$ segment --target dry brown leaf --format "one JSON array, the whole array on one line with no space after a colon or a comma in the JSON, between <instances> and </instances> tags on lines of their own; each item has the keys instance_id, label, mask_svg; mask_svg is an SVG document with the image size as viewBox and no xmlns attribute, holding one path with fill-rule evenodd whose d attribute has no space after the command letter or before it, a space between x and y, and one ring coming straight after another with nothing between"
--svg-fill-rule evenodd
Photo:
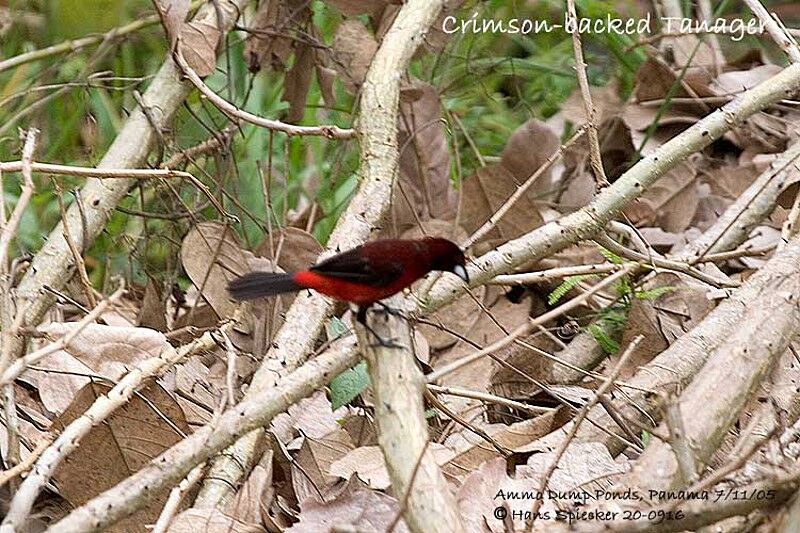
<instances>
[{"instance_id":1,"label":"dry brown leaf","mask_svg":"<svg viewBox=\"0 0 800 533\"><path fill-rule=\"evenodd\" d=\"M181 431L185 436L190 430L182 412L175 400L158 385L152 382L146 389L142 389L103 423L95 426L81 441L80 446L64 460L57 470L54 477L61 495L75 507L82 505L101 492L107 490L138 470L182 438ZM54 421L54 428L59 431L83 414L99 396L107 393L111 387L95 382L84 386L76 395L73 402L61 416ZM112 532L122 532L147 531L145 525L154 523L165 503L169 489L156 494L149 505L106 530Z\"/></svg>"},{"instance_id":2,"label":"dry brown leaf","mask_svg":"<svg viewBox=\"0 0 800 533\"><path fill-rule=\"evenodd\" d=\"M601 124L620 115L624 104L619 96L619 83L615 80L610 83L602 87L590 86L590 93L596 114L596 123ZM586 120L583 97L580 90L576 89L564 103L562 109L565 118L575 124L583 124Z\"/></svg>"},{"instance_id":3,"label":"dry brown leaf","mask_svg":"<svg viewBox=\"0 0 800 533\"><path fill-rule=\"evenodd\" d=\"M218 222L211 221L200 223L191 230L184 239L181 250L181 258L184 269L194 284L201 292L206 301L210 304L219 317L228 317L232 316L238 304L229 298L227 286L232 279L247 272L250 268L249 259L253 256L241 248L232 228Z\"/></svg>"},{"instance_id":4,"label":"dry brown leaf","mask_svg":"<svg viewBox=\"0 0 800 533\"><path fill-rule=\"evenodd\" d=\"M284 82L283 101L289 102L289 110L286 120L290 123L298 123L303 119L308 92L311 85L314 63L314 52L311 46L305 43L299 43L295 49L295 55L294 62L290 70L286 74Z\"/></svg>"},{"instance_id":5,"label":"dry brown leaf","mask_svg":"<svg viewBox=\"0 0 800 533\"><path fill-rule=\"evenodd\" d=\"M337 422L338 417L332 410L332 405L323 391L317 391L311 397L302 399L290 407L287 414L291 417L291 425L300 435L315 438L322 438L340 428ZM345 412L344 407L336 412Z\"/></svg>"},{"instance_id":6,"label":"dry brown leaf","mask_svg":"<svg viewBox=\"0 0 800 533\"><path fill-rule=\"evenodd\" d=\"M214 21L191 21L183 25L180 35L180 51L188 64L201 78L213 74L216 64L216 49L222 36Z\"/></svg>"},{"instance_id":7,"label":"dry brown leaf","mask_svg":"<svg viewBox=\"0 0 800 533\"><path fill-rule=\"evenodd\" d=\"M457 197L455 189L450 179L450 156L448 143L442 119L442 112L438 93L432 85L414 79L410 84L401 90L400 116L398 128L398 143L401 149L400 156L400 182L394 193L393 205L409 202L423 221L429 218L453 219L457 205Z\"/></svg>"},{"instance_id":8,"label":"dry brown leaf","mask_svg":"<svg viewBox=\"0 0 800 533\"><path fill-rule=\"evenodd\" d=\"M506 333L496 324L495 319L508 333L529 320L530 301L527 297L519 303L514 303L505 298L500 298L490 309L491 317L484 312L480 314L478 321L464 335L479 346L485 346L505 337ZM491 378L497 363L487 356L478 361L454 371L441 379L440 383L445 386L455 386L488 393ZM473 346L460 340L453 348L435 360L433 368L440 368L476 351ZM442 400L454 411L459 412L468 407L481 404L476 400L453 396L442 396Z\"/></svg>"},{"instance_id":9,"label":"dry brown leaf","mask_svg":"<svg viewBox=\"0 0 800 533\"><path fill-rule=\"evenodd\" d=\"M756 165L752 162L746 163L741 163L734 161L726 161L724 164L703 170L702 177L704 182L709 184L711 192L716 195L733 200L737 199L758 176L760 173Z\"/></svg>"},{"instance_id":10,"label":"dry brown leaf","mask_svg":"<svg viewBox=\"0 0 800 533\"><path fill-rule=\"evenodd\" d=\"M278 266L289 273L303 270L315 263L323 248L313 235L301 229L293 227L284 227L279 236L274 237L272 245L267 238L256 250L256 254L269 259L273 257L271 246L273 245L278 253Z\"/></svg>"},{"instance_id":11,"label":"dry brown leaf","mask_svg":"<svg viewBox=\"0 0 800 533\"><path fill-rule=\"evenodd\" d=\"M714 308L714 304L707 296L708 286L690 277L681 274L670 272L662 272L645 285L646 289L650 287L672 287L670 291L660 296L653 301L661 331L666 341L670 344L690 330L698 323Z\"/></svg>"},{"instance_id":12,"label":"dry brown leaf","mask_svg":"<svg viewBox=\"0 0 800 533\"><path fill-rule=\"evenodd\" d=\"M514 367L513 369L505 367L498 367L490 379L489 391L493 394L506 398L524 401L528 401L541 390L539 386L524 377L519 371L548 383L553 383L551 378L554 369L558 364L526 346L533 346L548 353L554 354L559 347L551 337L544 335L540 332L536 332L522 339L526 345L513 343L497 351L495 355Z\"/></svg>"},{"instance_id":13,"label":"dry brown leaf","mask_svg":"<svg viewBox=\"0 0 800 533\"><path fill-rule=\"evenodd\" d=\"M374 16L380 13L385 7L387 2L380 0L325 0L325 3L330 5L347 17L352 17L364 14Z\"/></svg>"},{"instance_id":14,"label":"dry brown leaf","mask_svg":"<svg viewBox=\"0 0 800 533\"><path fill-rule=\"evenodd\" d=\"M725 58L717 54L712 46L706 41L701 41L696 35L682 35L666 37L663 44L671 48L673 63L678 68L683 68L688 63L689 67L685 76L703 74L708 77L714 72L716 66L724 66L726 62ZM693 86L696 91L698 90Z\"/></svg>"},{"instance_id":15,"label":"dry brown leaf","mask_svg":"<svg viewBox=\"0 0 800 533\"><path fill-rule=\"evenodd\" d=\"M509 477L506 472L506 462L501 458L496 458L485 462L467 476L457 493L457 503L465 530L469 532L485 532L502 533L507 530L503 521L498 519L493 510L503 505L504 498L496 498L499 491L512 491L516 490L531 491L536 489L532 483L519 481Z\"/></svg>"},{"instance_id":16,"label":"dry brown leaf","mask_svg":"<svg viewBox=\"0 0 800 533\"><path fill-rule=\"evenodd\" d=\"M345 86L349 92L355 93L365 78L367 70L378 45L372 33L357 19L349 19L342 22L336 32L333 43L334 66L339 73Z\"/></svg>"},{"instance_id":17,"label":"dry brown leaf","mask_svg":"<svg viewBox=\"0 0 800 533\"><path fill-rule=\"evenodd\" d=\"M247 523L214 509L203 509L191 508L175 516L168 529L168 533L195 533L199 532L208 533L263 533L267 531L264 528L258 525Z\"/></svg>"},{"instance_id":18,"label":"dry brown leaf","mask_svg":"<svg viewBox=\"0 0 800 533\"><path fill-rule=\"evenodd\" d=\"M308 2L304 0L274 0L267 2L261 2L251 25L252 31L245 44L244 51L245 60L251 72L257 72L266 64L274 70L284 70L293 49L295 41L291 37L291 30L297 27L304 27L310 19L311 11L308 6Z\"/></svg>"},{"instance_id":19,"label":"dry brown leaf","mask_svg":"<svg viewBox=\"0 0 800 533\"><path fill-rule=\"evenodd\" d=\"M736 94L750 89L771 78L782 71L783 67L771 64L767 64L743 70L728 71L724 72L717 76L711 84L711 87L717 94L726 96Z\"/></svg>"},{"instance_id":20,"label":"dry brown leaf","mask_svg":"<svg viewBox=\"0 0 800 533\"><path fill-rule=\"evenodd\" d=\"M388 474L380 447L376 446L364 446L354 449L330 465L330 474L348 480L353 474L357 474L359 478L371 488L377 490L384 490L391 486L391 481Z\"/></svg>"},{"instance_id":21,"label":"dry brown leaf","mask_svg":"<svg viewBox=\"0 0 800 533\"><path fill-rule=\"evenodd\" d=\"M537 417L510 425L496 424L490 425L484 428L495 441L506 448L523 453L530 451L543 451L538 449L527 450L526 447L543 436L561 427L572 418L572 414L562 406L554 410ZM458 446L457 454L446 464L442 466L443 473L449 478L457 481L465 477L487 461L501 457L500 453L481 438L469 433L462 433L461 440L466 442ZM447 444L452 440L448 439Z\"/></svg>"},{"instance_id":22,"label":"dry brown leaf","mask_svg":"<svg viewBox=\"0 0 800 533\"><path fill-rule=\"evenodd\" d=\"M391 486L391 482L380 446L363 446L354 449L330 465L330 474L345 479L350 479L353 474L357 474L359 478L371 488L377 490L384 490ZM428 447L436 462L441 465L451 460L454 454L452 450L438 443L431 442Z\"/></svg>"},{"instance_id":23,"label":"dry brown leaf","mask_svg":"<svg viewBox=\"0 0 800 533\"><path fill-rule=\"evenodd\" d=\"M636 75L636 80L632 98L634 102L644 102L661 99L667 95L671 88L677 81L677 77L674 71L663 63L654 59L647 59L640 67ZM683 87L679 87L672 96L675 97L685 97L689 96Z\"/></svg>"},{"instance_id":24,"label":"dry brown leaf","mask_svg":"<svg viewBox=\"0 0 800 533\"><path fill-rule=\"evenodd\" d=\"M273 482L273 469L272 465L273 451L267 450L253 469L241 489L237 492L236 499L229 502L225 509L226 515L235 517L242 522L250 524L259 524L261 520L262 509L268 509L272 503L274 495Z\"/></svg>"},{"instance_id":25,"label":"dry brown leaf","mask_svg":"<svg viewBox=\"0 0 800 533\"><path fill-rule=\"evenodd\" d=\"M638 200L628 206L624 212L636 226L651 226L656 225L666 231L678 233L686 229L694 216L700 199L697 171L694 165L684 161L672 169L655 184L648 188Z\"/></svg>"},{"instance_id":26,"label":"dry brown leaf","mask_svg":"<svg viewBox=\"0 0 800 533\"><path fill-rule=\"evenodd\" d=\"M554 131L545 123L537 119L530 119L517 129L508 140L501 155L501 165L509 171L516 179L519 184L523 183L537 171L560 146L560 140ZM542 174L527 192L528 197L534 199L550 188L550 171Z\"/></svg>"},{"instance_id":27,"label":"dry brown leaf","mask_svg":"<svg viewBox=\"0 0 800 533\"><path fill-rule=\"evenodd\" d=\"M325 106L330 109L334 107L336 101L333 84L336 77L336 70L328 66L324 61L320 59L323 54L319 50L315 50L315 66L316 76L319 84L320 90Z\"/></svg>"},{"instance_id":28,"label":"dry brown leaf","mask_svg":"<svg viewBox=\"0 0 800 533\"><path fill-rule=\"evenodd\" d=\"M485 223L505 202L517 189L521 184L503 165L491 164L478 170L475 174L465 179L462 185L462 213L461 224L469 233L473 233ZM535 203L523 195L506 213L496 226L478 242L488 242L490 246L516 238L542 225L543 220Z\"/></svg>"},{"instance_id":29,"label":"dry brown leaf","mask_svg":"<svg viewBox=\"0 0 800 533\"><path fill-rule=\"evenodd\" d=\"M157 356L169 346L163 334L149 328L120 327L95 324L89 324L72 340L68 350L59 350L42 360L41 367L56 371L75 373L79 375L71 375L57 372L47 373L38 373L33 379L46 409L57 415L62 413L73 400L77 394L91 379L80 375L96 375L112 380L117 379L141 361ZM78 327L77 323L51 323L41 328L42 332L56 340L69 333Z\"/></svg>"},{"instance_id":30,"label":"dry brown leaf","mask_svg":"<svg viewBox=\"0 0 800 533\"><path fill-rule=\"evenodd\" d=\"M151 328L162 332L167 331L167 319L166 302L161 296L159 285L152 280L146 286L144 295L137 319L137 325L141 327Z\"/></svg>"},{"instance_id":31,"label":"dry brown leaf","mask_svg":"<svg viewBox=\"0 0 800 533\"><path fill-rule=\"evenodd\" d=\"M607 489L613 477L626 472L629 468L626 462L614 460L604 444L593 442L573 442L567 448L549 479L548 488L555 491L573 491L580 488L585 488L593 493L595 489ZM555 458L556 451L532 455L526 464L516 468L518 479L522 478L530 480L537 486Z\"/></svg>"},{"instance_id":32,"label":"dry brown leaf","mask_svg":"<svg viewBox=\"0 0 800 533\"><path fill-rule=\"evenodd\" d=\"M651 300L634 299L631 304L620 344L623 349L629 345L637 336L642 335L646 342L641 342L629 357L626 367L620 370L619 380L626 380L636 373L639 368L647 363L669 346L660 329L656 311ZM619 355L610 357L608 365L613 368L619 359Z\"/></svg>"},{"instance_id":33,"label":"dry brown leaf","mask_svg":"<svg viewBox=\"0 0 800 533\"><path fill-rule=\"evenodd\" d=\"M337 474L332 471L331 465L355 448L348 433L343 428L339 428L318 439L310 437L305 438L291 465L292 483L297 500L301 502L309 498L319 499L326 501L331 499L332 492L340 482Z\"/></svg>"},{"instance_id":34,"label":"dry brown leaf","mask_svg":"<svg viewBox=\"0 0 800 533\"><path fill-rule=\"evenodd\" d=\"M156 0L160 12L162 16L162 22L164 26L171 46L173 46L181 32L185 20L190 8L190 0Z\"/></svg>"},{"instance_id":35,"label":"dry brown leaf","mask_svg":"<svg viewBox=\"0 0 800 533\"><path fill-rule=\"evenodd\" d=\"M224 385L210 379L211 370L203 364L199 357L191 357L183 364L177 366L174 373L174 388L180 392L177 399L186 414L187 420L190 424L204 424L210 422L215 408L219 403L224 391Z\"/></svg>"},{"instance_id":36,"label":"dry brown leaf","mask_svg":"<svg viewBox=\"0 0 800 533\"><path fill-rule=\"evenodd\" d=\"M350 436L352 441L356 447L375 445L377 444L377 433L374 422L371 418L363 415L348 415L341 423L342 427L347 431Z\"/></svg>"},{"instance_id":37,"label":"dry brown leaf","mask_svg":"<svg viewBox=\"0 0 800 533\"><path fill-rule=\"evenodd\" d=\"M357 489L344 491L341 495L331 502L321 503L314 499L307 500L300 503L300 521L287 530L287 533L317 533L331 531L337 527L348 527L353 530L368 533L384 533L400 511L399 504L394 498L372 490ZM401 518L394 529L394 533L410 533L404 522Z\"/></svg>"}]
</instances>

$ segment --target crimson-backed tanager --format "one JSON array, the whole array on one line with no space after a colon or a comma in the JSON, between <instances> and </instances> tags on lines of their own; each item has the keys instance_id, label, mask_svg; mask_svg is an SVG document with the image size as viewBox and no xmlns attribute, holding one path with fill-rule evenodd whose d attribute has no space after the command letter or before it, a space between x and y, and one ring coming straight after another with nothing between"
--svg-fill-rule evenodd
<instances>
[{"instance_id":1,"label":"crimson-backed tanager","mask_svg":"<svg viewBox=\"0 0 800 533\"><path fill-rule=\"evenodd\" d=\"M371 305L402 290L432 271L449 271L469 283L465 262L465 256L456 244L446 239L428 237L423 239L409 240L390 239L373 241L324 260L312 266L307 270L291 273L252 272L235 279L228 286L229 293L235 300L249 300L307 289L311 289L339 300L353 303L358 306L357 320L366 326L366 312Z\"/></svg>"}]
</instances>

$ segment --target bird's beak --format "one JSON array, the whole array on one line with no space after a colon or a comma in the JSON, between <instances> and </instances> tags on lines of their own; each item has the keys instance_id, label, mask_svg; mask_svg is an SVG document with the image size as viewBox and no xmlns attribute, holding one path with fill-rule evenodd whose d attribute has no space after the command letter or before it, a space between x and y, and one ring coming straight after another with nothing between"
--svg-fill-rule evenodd
<instances>
[{"instance_id":1,"label":"bird's beak","mask_svg":"<svg viewBox=\"0 0 800 533\"><path fill-rule=\"evenodd\" d=\"M469 284L469 277L465 267L461 265L455 265L452 272L460 278L466 283Z\"/></svg>"}]
</instances>

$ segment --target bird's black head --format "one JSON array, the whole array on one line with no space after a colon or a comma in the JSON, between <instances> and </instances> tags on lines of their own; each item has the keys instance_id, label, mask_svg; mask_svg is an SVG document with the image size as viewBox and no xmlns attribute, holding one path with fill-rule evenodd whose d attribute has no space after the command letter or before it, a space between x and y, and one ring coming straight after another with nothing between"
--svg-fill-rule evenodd
<instances>
[{"instance_id":1,"label":"bird's black head","mask_svg":"<svg viewBox=\"0 0 800 533\"><path fill-rule=\"evenodd\" d=\"M467 283L469 283L469 277L467 273L465 256L462 250L454 243L444 238L429 237L424 240L428 247L432 260L431 269L450 272L458 276Z\"/></svg>"}]
</instances>

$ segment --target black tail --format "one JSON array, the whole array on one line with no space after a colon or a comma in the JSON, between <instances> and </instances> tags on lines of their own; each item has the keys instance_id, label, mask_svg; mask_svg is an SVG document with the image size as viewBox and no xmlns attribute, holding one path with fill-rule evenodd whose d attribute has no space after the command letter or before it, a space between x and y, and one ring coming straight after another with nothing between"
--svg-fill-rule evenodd
<instances>
[{"instance_id":1,"label":"black tail","mask_svg":"<svg viewBox=\"0 0 800 533\"><path fill-rule=\"evenodd\" d=\"M293 280L293 274L283 273L255 272L251 272L235 279L229 283L228 288L229 293L233 299L241 301L244 300L251 300L263 297L299 291L303 288Z\"/></svg>"}]
</instances>

